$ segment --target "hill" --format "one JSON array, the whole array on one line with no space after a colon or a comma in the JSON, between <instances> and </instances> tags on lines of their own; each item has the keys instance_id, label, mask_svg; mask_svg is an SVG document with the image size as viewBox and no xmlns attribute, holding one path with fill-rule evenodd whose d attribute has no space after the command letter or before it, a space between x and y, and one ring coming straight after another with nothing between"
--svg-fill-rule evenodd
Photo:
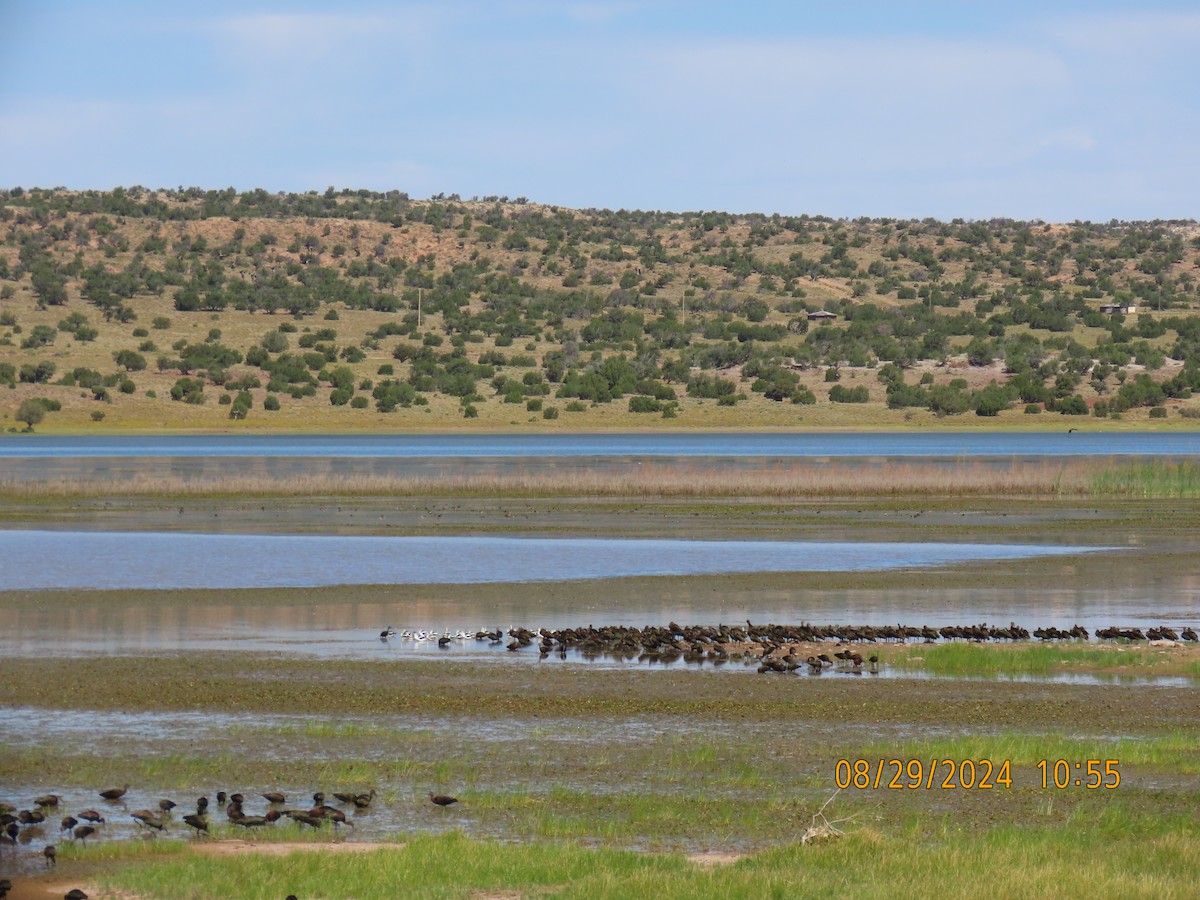
<instances>
[{"instance_id":1,"label":"hill","mask_svg":"<svg viewBox=\"0 0 1200 900\"><path fill-rule=\"evenodd\" d=\"M954 222L565 209L505 198L412 200L401 192L335 191L289 194L132 188L110 191L0 190L0 384L0 410L9 429L63 430L564 428L711 427L770 428L990 426L1060 427L1090 415L1132 426L1184 424L1200 415L1200 284L1200 229L1195 222Z\"/></svg>"}]
</instances>

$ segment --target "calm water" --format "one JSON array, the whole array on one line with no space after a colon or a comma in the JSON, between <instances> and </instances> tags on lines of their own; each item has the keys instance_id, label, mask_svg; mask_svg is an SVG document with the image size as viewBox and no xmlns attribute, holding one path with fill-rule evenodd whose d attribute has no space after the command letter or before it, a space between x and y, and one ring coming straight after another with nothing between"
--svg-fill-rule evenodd
<instances>
[{"instance_id":1,"label":"calm water","mask_svg":"<svg viewBox=\"0 0 1200 900\"><path fill-rule=\"evenodd\" d=\"M1056 432L884 433L787 434L776 433L557 434L465 434L294 436L251 435L63 437L31 435L0 436L0 459L56 459L110 457L311 457L416 458L641 456L792 457L850 457L873 456L920 457L1100 456L1117 455L1200 456L1200 432L1155 433L1083 431L1068 434L1066 428Z\"/></svg>"},{"instance_id":2,"label":"calm water","mask_svg":"<svg viewBox=\"0 0 1200 900\"><path fill-rule=\"evenodd\" d=\"M650 540L577 538L405 537L0 530L0 590L37 589L135 589L308 587L350 584L391 584L402 585L548 581L652 575L687 575L750 572L854 571L945 565L976 560L1022 559L1036 556L1076 554L1097 548L1016 544Z\"/></svg>"}]
</instances>

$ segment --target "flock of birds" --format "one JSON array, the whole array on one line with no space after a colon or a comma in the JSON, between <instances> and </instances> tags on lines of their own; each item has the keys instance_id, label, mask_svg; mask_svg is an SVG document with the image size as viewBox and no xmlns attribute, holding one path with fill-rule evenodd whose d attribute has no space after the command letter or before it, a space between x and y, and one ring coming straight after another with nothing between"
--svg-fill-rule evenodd
<instances>
[{"instance_id":1,"label":"flock of birds","mask_svg":"<svg viewBox=\"0 0 1200 900\"><path fill-rule=\"evenodd\" d=\"M880 661L875 654L866 658L849 648L830 655L821 652L799 659L800 644L821 644L831 642L844 647L882 642L993 641L1090 641L1091 632L1078 624L1067 630L1051 626L1030 630L1014 623L1004 626L977 625L940 627L901 625L755 625L747 619L746 626L681 626L673 621L664 627L593 626L559 629L513 627L469 633L461 629L443 631L384 628L378 636L381 641L435 642L442 649L470 641L516 653L535 646L541 659L555 654L564 659L574 650L586 657L604 655L644 662L722 663L735 659L761 661L759 673L793 671L806 664L813 675L844 662L852 671L861 671L866 661L875 672ZM1095 630L1096 640L1199 642L1197 632L1189 626L1178 632L1167 625L1149 629L1110 627Z\"/></svg>"},{"instance_id":2,"label":"flock of birds","mask_svg":"<svg viewBox=\"0 0 1200 900\"><path fill-rule=\"evenodd\" d=\"M367 792L333 792L332 797L341 807L326 803L326 795L319 791L312 795L312 804L287 809L288 799L282 792L270 791L258 794L268 804L264 814L247 814L244 808L246 797L243 793L219 791L215 794L217 814L223 813L230 824L249 829L267 827L286 818L299 826L319 829L328 824L335 829L341 826L353 827L354 822L347 814L348 809L367 810L375 799L376 790ZM59 829L67 838L85 845L88 839L102 834L108 819L118 812L129 817L150 838L168 830L178 805L170 799L160 799L154 807L129 811L125 798L130 785L98 791L104 809L88 808L61 817ZM67 809L64 798L56 793L35 797L29 808L18 809L14 804L0 802L0 846L30 843L43 834L45 825ZM197 799L194 811L181 815L181 821L197 837L209 835L211 803L206 795ZM428 792L429 802L444 809L459 802L455 796ZM57 846L47 843L41 852L46 866L50 868L57 866ZM86 900L87 895L78 888L65 895L68 900ZM4 898L12 886L8 879L0 879L0 900Z\"/></svg>"}]
</instances>

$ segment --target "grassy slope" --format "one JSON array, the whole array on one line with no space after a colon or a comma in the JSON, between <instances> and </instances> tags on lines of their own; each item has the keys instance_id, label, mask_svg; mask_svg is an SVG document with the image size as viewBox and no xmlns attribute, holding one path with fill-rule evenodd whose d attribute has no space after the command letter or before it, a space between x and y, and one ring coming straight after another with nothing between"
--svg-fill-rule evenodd
<instances>
[{"instance_id":1,"label":"grassy slope","mask_svg":"<svg viewBox=\"0 0 1200 900\"><path fill-rule=\"evenodd\" d=\"M940 418L926 409L887 410L874 367L840 366L844 387L867 386L871 399L867 404L830 403L822 365L796 372L818 399L812 407L773 402L739 384L747 399L732 408L680 394L677 418L629 412L624 399L565 412L566 401L546 398L561 414L551 422L520 404L505 404L483 380L477 419L464 419L457 398L430 394L430 404L391 412L330 406L328 385L311 398L284 398L281 411L263 411L264 388L252 389L254 410L243 422L228 419L229 407L217 404L220 388L210 385L206 404L192 407L167 398L179 371L157 372L154 360L178 341L200 342L216 327L224 344L244 352L290 316L227 309L218 313L174 311L172 286L161 295L139 294L127 302L137 315L135 322L106 321L80 294L82 280L68 278L66 305L38 309L29 273L19 269L20 244L48 230L46 224L21 223L22 206L7 210L18 217L0 254L10 271L0 311L12 315L21 331L0 326L0 361L19 366L45 359L56 364L59 376L78 366L114 373L113 353L152 340L157 349L146 353L149 369L131 374L137 389L127 396L110 387L111 402L97 402L86 389L24 384L0 393L0 424L19 428L13 417L21 400L34 396L56 398L63 406L37 428L41 432L176 431L325 431L682 429L1025 428L1096 427L1098 420L1024 414L1022 403L994 418L966 414ZM50 227L76 226L71 238L51 242L51 254L62 267L77 256L82 267L102 264L117 272L139 257L138 248L153 233L168 237L168 250L139 255L144 265L157 270L174 260L173 241L205 237L211 252L183 256L186 267L212 261L211 249L231 241L237 228L245 230L242 248L269 230L280 238L260 260L272 272L281 272L301 256L286 249L293 234L322 241L321 265L343 272L350 261L367 258L387 239L383 257L413 265L421 256L433 257L435 276L485 255L496 271L512 271L530 289L563 291L561 275L548 271L546 242L534 238L529 251L511 249L472 230L454 231L413 220L396 229L382 222L316 218L270 219L221 217L181 222L107 216L125 250L112 248L113 238L88 231L95 216L71 213L50 219ZM911 279L919 265L908 257L890 263L882 254L898 242L891 224L852 225L847 253L859 273L850 278L829 274L772 288L763 275L739 275L711 261L715 252L744 249L762 261L782 263L798 251L811 258L827 251L823 238L848 223L811 223L812 232L802 240L789 231L763 237L752 220L734 218L717 229L703 232L683 220L627 230L623 240L654 236L670 256L651 271L670 280L640 304L648 319L704 301L709 307L689 314L696 330L749 301L763 300L772 308L764 324L783 325L804 315L786 308L801 294L809 309L848 299L855 281L879 282L863 275L872 263L889 265L909 288L929 283ZM399 321L408 310L408 300L399 314L327 304L297 324L301 333L290 335L292 352L305 329L336 328L338 348L359 344L381 324ZM972 368L961 354L969 338L952 336L945 359L920 361L906 375L912 384L928 373L938 385L962 377L973 390L1006 377L1001 363ZM596 213L571 213L595 229L577 248L588 258L582 289L606 295L624 272L641 269L637 257L609 260ZM910 246L946 257L939 284L949 286L967 276L967 243L912 223ZM24 350L18 345L38 325L54 327L71 312L82 313L99 333L94 341L78 342L64 332L48 347ZM539 334L497 349L492 336L464 345L471 360L490 350L527 354L540 363L547 352L564 346L548 326ZM401 379L408 368L391 357L396 337L366 345L364 360L350 364L357 380L378 379L379 366L393 364ZM1018 229L998 230L983 295L1022 284L998 265ZM1178 415L1151 421L1143 408L1102 423L1105 428L1189 428ZM1190 243L1165 274L1185 299L1200 252ZM1114 285L1125 286L1146 278L1138 272L1141 256L1109 260ZM1069 226L1038 226L1046 247L1072 246L1077 237ZM217 259L232 277L251 278L252 259L235 253ZM1070 258L1057 274L1046 274L1045 286L1077 294ZM1109 337L1105 330L1077 325L1070 336L1088 348ZM893 288L889 293L868 292L862 299L888 309L905 305ZM1010 324L1006 337L1028 332L1041 341L1064 335ZM592 317L590 313L564 320L562 330L577 334ZM423 329L443 335L444 316L429 312ZM1120 234L1085 239L1103 250L1117 247ZM475 315L488 309L488 296L476 294L466 308ZM453 208L481 219L488 204L459 204ZM518 222L532 207L503 207L507 221ZM1194 315L1191 303L1150 316ZM1166 351L1175 337L1171 331L1148 342ZM1178 371L1180 361L1170 361L1154 375L1159 380ZM1100 397L1085 379L1078 390L1089 403ZM633 344L607 346L602 352L632 355ZM978 297L940 313L969 312ZM1048 262L1026 261L1025 267L1054 272ZM241 364L228 372L233 377L258 371ZM166 330L150 328L156 316L171 320ZM499 372L519 379L527 369L508 367ZM735 368L713 373L737 379L741 372ZM339 243L348 249L337 258L328 251ZM612 278L613 284L591 285L593 277ZM131 335L139 327L149 330L147 339ZM796 345L804 339L793 334L783 343ZM1131 377L1142 370L1133 363L1125 368ZM391 290L412 293L401 281ZM664 362L679 352L663 350ZM333 309L337 321L322 318Z\"/></svg>"}]
</instances>

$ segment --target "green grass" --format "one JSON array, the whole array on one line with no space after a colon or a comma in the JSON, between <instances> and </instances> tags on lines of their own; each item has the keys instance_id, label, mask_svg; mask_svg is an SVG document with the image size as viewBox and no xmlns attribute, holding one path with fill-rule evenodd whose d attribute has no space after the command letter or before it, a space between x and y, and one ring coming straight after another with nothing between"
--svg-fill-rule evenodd
<instances>
[{"instance_id":1,"label":"green grass","mask_svg":"<svg viewBox=\"0 0 1200 900\"><path fill-rule=\"evenodd\" d=\"M1143 498L1200 498L1200 465L1189 461L1174 463L1154 461L1142 463L1124 463L1092 476L1090 487L1092 493L1100 495L1116 495Z\"/></svg>"},{"instance_id":2,"label":"green grass","mask_svg":"<svg viewBox=\"0 0 1200 900\"><path fill-rule=\"evenodd\" d=\"M698 866L681 855L590 849L554 840L509 845L455 834L415 837L399 848L352 854L311 852L269 857L250 854L219 858L183 854L127 867L97 878L101 889L174 900L208 897L277 898L289 893L308 898L454 898L506 892L514 896L605 898L677 898L904 897L971 898L990 895L1017 898L1194 897L1194 858L1200 838L1200 826L1189 812L1131 811L1116 799L1079 805L1066 827L1033 821L979 831L946 824L939 833L908 825L863 827L843 822L847 836L804 846L797 840L728 865ZM791 828L795 839L804 829Z\"/></svg>"},{"instance_id":3,"label":"green grass","mask_svg":"<svg viewBox=\"0 0 1200 900\"><path fill-rule=\"evenodd\" d=\"M1064 759L1070 762L1084 762L1089 759L1117 760L1122 767L1144 766L1186 775L1200 774L1200 734L1175 731L1170 733L1140 737L1078 737L1059 734L1036 734L1009 732L993 735L979 733L966 735L932 737L916 740L875 744L863 749L862 758L876 758L977 760L988 759L997 764L1008 759L1016 769L1013 774L1015 786L1020 769L1030 774L1023 783L1040 783L1040 773L1035 768L1038 761Z\"/></svg>"},{"instance_id":4,"label":"green grass","mask_svg":"<svg viewBox=\"0 0 1200 900\"><path fill-rule=\"evenodd\" d=\"M1065 672L1122 672L1128 674L1131 669L1139 669L1139 674L1154 675L1154 667L1171 662L1168 654L1148 649L1131 650L1120 647L1095 648L1080 644L1035 644L1016 646L988 646L971 643L949 643L933 646L913 646L889 659L891 664L902 667L921 668L934 674L950 676L1044 676ZM1197 664L1191 662L1189 669L1197 669Z\"/></svg>"}]
</instances>

